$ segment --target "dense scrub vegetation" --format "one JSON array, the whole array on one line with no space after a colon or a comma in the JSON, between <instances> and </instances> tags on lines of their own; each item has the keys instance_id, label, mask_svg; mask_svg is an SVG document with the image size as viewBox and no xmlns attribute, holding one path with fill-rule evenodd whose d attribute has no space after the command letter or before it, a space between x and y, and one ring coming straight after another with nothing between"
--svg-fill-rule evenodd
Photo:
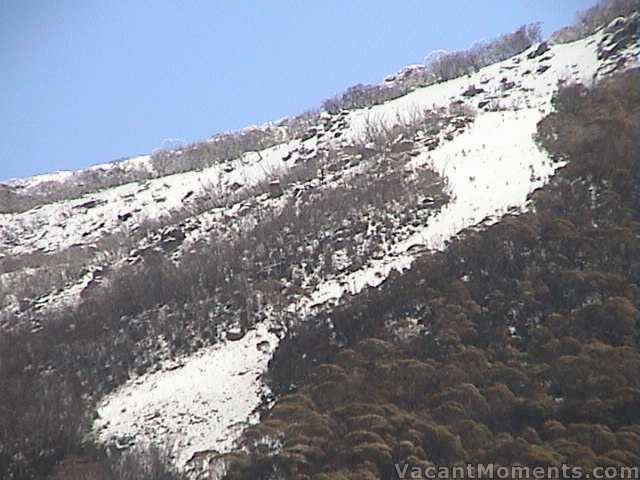
<instances>
[{"instance_id":1,"label":"dense scrub vegetation","mask_svg":"<svg viewBox=\"0 0 640 480\"><path fill-rule=\"evenodd\" d=\"M281 345L270 367L270 384L282 396L257 426L248 431L243 439L249 453L223 457L229 464L228 479L261 478L356 479L397 478L394 462L423 466L430 464L489 463L504 465L554 466L564 462L590 470L597 465L640 465L640 288L640 144L640 74L636 71L605 82L590 91L579 85L564 86L554 100L556 110L538 125L539 142L558 160L569 160L548 186L532 195L530 211L481 230L471 229L451 242L446 252L420 258L410 272L387 280L383 286L359 295L329 315L307 323Z\"/></svg>"}]
</instances>

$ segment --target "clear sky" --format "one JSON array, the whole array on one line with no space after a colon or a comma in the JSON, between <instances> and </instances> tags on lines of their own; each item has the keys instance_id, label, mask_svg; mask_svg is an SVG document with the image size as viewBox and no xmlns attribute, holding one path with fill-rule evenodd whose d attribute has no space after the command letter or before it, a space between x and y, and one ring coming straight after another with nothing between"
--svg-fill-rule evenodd
<instances>
[{"instance_id":1,"label":"clear sky","mask_svg":"<svg viewBox=\"0 0 640 480\"><path fill-rule=\"evenodd\" d=\"M0 0L0 179L81 167L144 153L159 147L164 139L200 140L213 134L296 114L319 105L321 101L356 83L375 83L407 64L420 63L432 49L464 49L476 41L514 30L521 24L541 20L545 35L572 22L575 12L595 4L595 0L274 0L270 1L68 0Z\"/></svg>"}]
</instances>

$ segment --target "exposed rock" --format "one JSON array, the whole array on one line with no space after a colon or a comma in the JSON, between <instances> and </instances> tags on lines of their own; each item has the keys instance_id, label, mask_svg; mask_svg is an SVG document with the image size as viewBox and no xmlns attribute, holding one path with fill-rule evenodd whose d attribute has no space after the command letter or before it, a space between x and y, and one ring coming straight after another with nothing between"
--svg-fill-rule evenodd
<instances>
[{"instance_id":1,"label":"exposed rock","mask_svg":"<svg viewBox=\"0 0 640 480\"><path fill-rule=\"evenodd\" d=\"M616 56L623 50L637 43L640 29L640 15L637 13L626 19L621 17L612 21L605 31L607 32L598 48L598 59L605 60Z\"/></svg>"},{"instance_id":2,"label":"exposed rock","mask_svg":"<svg viewBox=\"0 0 640 480\"><path fill-rule=\"evenodd\" d=\"M226 339L230 341L238 341L242 339L246 335L245 331L239 328L232 328L226 332Z\"/></svg>"},{"instance_id":3,"label":"exposed rock","mask_svg":"<svg viewBox=\"0 0 640 480\"><path fill-rule=\"evenodd\" d=\"M485 92L485 90L481 88L476 87L473 83L461 94L465 97L472 97L484 92Z\"/></svg>"},{"instance_id":4,"label":"exposed rock","mask_svg":"<svg viewBox=\"0 0 640 480\"><path fill-rule=\"evenodd\" d=\"M183 196L182 201L184 201L188 199L193 196L195 192L192 190L190 190Z\"/></svg>"},{"instance_id":5,"label":"exposed rock","mask_svg":"<svg viewBox=\"0 0 640 480\"><path fill-rule=\"evenodd\" d=\"M72 207L75 209L90 209L102 204L102 203L106 203L105 202L97 200L90 200L88 201L83 203L79 205Z\"/></svg>"},{"instance_id":6,"label":"exposed rock","mask_svg":"<svg viewBox=\"0 0 640 480\"><path fill-rule=\"evenodd\" d=\"M550 50L550 48L547 42L543 42L538 45L538 46L535 51L530 52L527 56L528 59L533 59L542 55L548 51Z\"/></svg>"},{"instance_id":7,"label":"exposed rock","mask_svg":"<svg viewBox=\"0 0 640 480\"><path fill-rule=\"evenodd\" d=\"M625 17L621 16L616 18L609 23L605 29L605 32L608 33L614 32L624 25L625 21Z\"/></svg>"},{"instance_id":8,"label":"exposed rock","mask_svg":"<svg viewBox=\"0 0 640 480\"><path fill-rule=\"evenodd\" d=\"M262 341L257 344L257 349L263 353L268 353L270 349L270 344L269 342L265 340L266 341Z\"/></svg>"},{"instance_id":9,"label":"exposed rock","mask_svg":"<svg viewBox=\"0 0 640 480\"><path fill-rule=\"evenodd\" d=\"M414 148L414 144L412 141L408 140L398 140L391 145L391 149L390 149L392 153L401 153L406 152L413 149Z\"/></svg>"},{"instance_id":10,"label":"exposed rock","mask_svg":"<svg viewBox=\"0 0 640 480\"><path fill-rule=\"evenodd\" d=\"M310 129L303 133L301 137L301 141L306 141L314 137L318 133L317 129L313 128L310 128Z\"/></svg>"},{"instance_id":11,"label":"exposed rock","mask_svg":"<svg viewBox=\"0 0 640 480\"><path fill-rule=\"evenodd\" d=\"M268 185L269 193L272 198L276 198L279 197L283 195L283 190L279 180L272 180L274 181L270 181Z\"/></svg>"},{"instance_id":12,"label":"exposed rock","mask_svg":"<svg viewBox=\"0 0 640 480\"><path fill-rule=\"evenodd\" d=\"M162 231L160 242L161 247L165 252L173 250L183 243L187 235L179 228L172 228L163 232Z\"/></svg>"},{"instance_id":13,"label":"exposed rock","mask_svg":"<svg viewBox=\"0 0 640 480\"><path fill-rule=\"evenodd\" d=\"M427 147L428 151L432 151L433 150L439 145L440 141L438 137L435 137L425 142L425 147Z\"/></svg>"}]
</instances>

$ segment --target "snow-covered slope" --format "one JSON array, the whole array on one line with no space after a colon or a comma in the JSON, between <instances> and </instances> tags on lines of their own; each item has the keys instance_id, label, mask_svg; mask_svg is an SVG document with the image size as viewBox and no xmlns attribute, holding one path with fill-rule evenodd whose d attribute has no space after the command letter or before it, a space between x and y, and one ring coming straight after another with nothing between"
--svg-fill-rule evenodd
<instances>
[{"instance_id":1,"label":"snow-covered slope","mask_svg":"<svg viewBox=\"0 0 640 480\"><path fill-rule=\"evenodd\" d=\"M202 171L193 171L154 179L131 183L88 195L77 199L49 204L18 214L0 214L0 248L8 254L25 254L35 252L53 252L74 246L91 244L107 232L111 234L133 228L146 221L157 219L174 211L185 208L203 197L228 193L240 187L250 187L285 167L284 158L302 143L295 141L288 144L279 145L261 152L249 153L228 165L216 165ZM309 140L302 145L309 146L315 140Z\"/></svg>"},{"instance_id":2,"label":"snow-covered slope","mask_svg":"<svg viewBox=\"0 0 640 480\"><path fill-rule=\"evenodd\" d=\"M442 107L457 101L478 109L478 117L466 131L433 149L423 148L405 167L412 168L428 165L447 178L452 200L417 231L388 251L383 258L373 259L362 269L322 282L299 302L290 305L289 309L303 317L306 311L339 299L345 292L355 294L367 285L375 286L382 283L392 269L408 269L417 251L443 248L447 240L461 230L484 220L494 221L511 209L525 207L528 193L544 184L560 165L551 161L536 145L533 138L537 123L551 108L551 98L560 81L591 82L602 67L597 55L602 33L571 44L553 46L543 56L528 58L533 49L514 58L482 69L476 74L427 87L385 104L347 114L341 141L360 138L372 120L390 126L422 109ZM162 407L162 395L148 395L155 385L185 377L196 386L196 392L210 384L209 371L196 369L207 357L212 363L227 349L231 352L238 347L233 342L193 358L186 358L184 367L133 381L105 400L100 410L99 432L105 440L125 433L148 441L164 433L177 442L181 463L197 450L212 449L220 452L228 451L239 432L236 422L252 419L252 407L257 406L266 389L260 386L259 376L271 351L259 350L257 331L264 328L260 326L243 340L243 346L253 350L254 356L230 366L222 362L214 376L216 384L228 391L228 396L211 405L218 411L234 412L237 416L211 416L199 421L198 395L172 393L172 402L180 397L180 408ZM172 420L177 415L207 424L208 428L176 428ZM249 371L254 384L239 393L234 385ZM160 409L164 413L151 423L140 424L139 419L150 415L153 409ZM125 413L116 411L118 406L124 406ZM271 338L270 347L277 338Z\"/></svg>"},{"instance_id":3,"label":"snow-covered slope","mask_svg":"<svg viewBox=\"0 0 640 480\"><path fill-rule=\"evenodd\" d=\"M148 442L174 445L178 463L185 464L196 451L211 449L226 451L233 447L233 443L242 430L247 419L254 419L253 411L260 405L262 390L260 377L277 342L277 336L269 330L269 324L261 323L241 339L204 349L181 364L174 365L165 370L139 378L116 393L105 402L99 412L96 428L101 435L112 437L119 448Z\"/></svg>"},{"instance_id":4,"label":"snow-covered slope","mask_svg":"<svg viewBox=\"0 0 640 480\"><path fill-rule=\"evenodd\" d=\"M310 312L329 308L347 294L356 294L364 288L381 284L393 270L409 269L417 254L446 247L446 242L466 227L496 221L507 212L525 209L528 193L543 185L561 164L552 162L537 146L533 138L537 123L552 109L551 99L560 82L591 82L617 69L631 67L639 50L637 44L618 49L611 42L620 24L612 26L575 43L532 48L513 58L484 68L473 74L419 89L379 106L332 115L324 114L309 135L205 169L125 184L71 200L63 200L20 213L0 215L0 258L45 254L55 255L68 249L90 247L116 235L131 236L156 222L156 234L135 240L130 250L115 258L87 257L84 274L41 299L40 304L50 308L75 301L106 265L113 269L139 257L141 251L169 239L179 245L168 251L178 263L180 254L194 248L211 232L252 228L265 211L278 211L290 198L302 203L307 196L350 185L375 163L361 156L354 159L353 146L363 142L372 126L387 130L420 116L425 110L448 111L447 124L436 133L415 131L412 138L394 138L391 148L375 157L389 160L407 179L430 169L446 180L449 202L421 217L417 214L409 221L403 212L387 231L376 252L353 268L337 269L329 273L308 275L298 293L279 306L302 322ZM209 450L223 453L232 449L244 426L256 419L256 409L269 391L260 379L283 331L268 308L261 319L246 332L222 332L219 343L176 361L155 372L134 378L101 401L94 430L101 440L120 448L164 441L174 444L177 464L185 465L195 452ZM296 167L310 160L321 166L300 181L285 184L283 178ZM11 183L24 189L35 188L40 181L51 181L55 176ZM135 168L145 168L146 157L139 157ZM362 222L373 228L371 220L363 215ZM440 205L427 197L424 202Z\"/></svg>"},{"instance_id":5,"label":"snow-covered slope","mask_svg":"<svg viewBox=\"0 0 640 480\"><path fill-rule=\"evenodd\" d=\"M392 270L402 271L410 266L417 252L444 249L447 240L465 228L487 220L494 221L511 209L524 206L529 193L544 184L560 164L551 162L535 145L532 136L541 117L540 111L536 109L526 109L521 111L488 112L480 116L467 131L431 152L423 152L408 165L412 168L428 165L446 178L453 199L422 227L390 250L385 258L371 261L367 267L338 279L332 279L321 284L305 302L305 306L323 305L329 301L336 301L346 292L353 294L357 293L367 286L378 286Z\"/></svg>"}]
</instances>

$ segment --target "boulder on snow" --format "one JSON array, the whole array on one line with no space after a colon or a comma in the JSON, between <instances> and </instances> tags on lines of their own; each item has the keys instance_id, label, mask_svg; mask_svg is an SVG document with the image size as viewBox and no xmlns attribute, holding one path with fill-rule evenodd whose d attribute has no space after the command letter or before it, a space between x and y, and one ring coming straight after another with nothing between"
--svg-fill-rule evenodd
<instances>
[{"instance_id":1,"label":"boulder on snow","mask_svg":"<svg viewBox=\"0 0 640 480\"><path fill-rule=\"evenodd\" d=\"M529 59L533 59L542 55L548 51L550 50L550 48L547 42L541 42L536 49L528 54L527 57Z\"/></svg>"},{"instance_id":2,"label":"boulder on snow","mask_svg":"<svg viewBox=\"0 0 640 480\"><path fill-rule=\"evenodd\" d=\"M72 208L76 209L90 209L107 202L105 202L100 200L90 200L78 205L77 205Z\"/></svg>"},{"instance_id":3,"label":"boulder on snow","mask_svg":"<svg viewBox=\"0 0 640 480\"><path fill-rule=\"evenodd\" d=\"M246 332L240 328L232 328L226 332L226 339L230 341L238 341L242 339L246 334Z\"/></svg>"},{"instance_id":4,"label":"boulder on snow","mask_svg":"<svg viewBox=\"0 0 640 480\"><path fill-rule=\"evenodd\" d=\"M485 90L481 88L477 88L474 84L471 84L462 94L462 96L467 97L472 97L479 94L484 92Z\"/></svg>"},{"instance_id":5,"label":"boulder on snow","mask_svg":"<svg viewBox=\"0 0 640 480\"><path fill-rule=\"evenodd\" d=\"M195 192L192 190L190 190L183 196L182 201L184 201L188 199L193 196Z\"/></svg>"},{"instance_id":6,"label":"boulder on snow","mask_svg":"<svg viewBox=\"0 0 640 480\"><path fill-rule=\"evenodd\" d=\"M399 140L395 142L391 145L391 149L390 149L392 153L401 153L406 152L413 149L414 145L413 141L408 140L400 139Z\"/></svg>"},{"instance_id":7,"label":"boulder on snow","mask_svg":"<svg viewBox=\"0 0 640 480\"><path fill-rule=\"evenodd\" d=\"M624 24L626 20L624 16L620 16L618 17L617 17L609 23L605 29L605 33L610 33L615 31L624 25Z\"/></svg>"},{"instance_id":8,"label":"boulder on snow","mask_svg":"<svg viewBox=\"0 0 640 480\"><path fill-rule=\"evenodd\" d=\"M260 352L264 353L268 353L269 352L271 347L269 342L265 340L263 340L257 344L257 348Z\"/></svg>"},{"instance_id":9,"label":"boulder on snow","mask_svg":"<svg viewBox=\"0 0 640 480\"><path fill-rule=\"evenodd\" d=\"M210 465L220 454L216 449L210 449L206 450L198 451L194 452L190 458L186 463L185 468L187 472L192 473L197 472L201 472L204 468L208 469Z\"/></svg>"},{"instance_id":10,"label":"boulder on snow","mask_svg":"<svg viewBox=\"0 0 640 480\"><path fill-rule=\"evenodd\" d=\"M279 180L272 180L274 181L270 181L268 185L269 193L272 198L276 198L279 197L283 195L283 190Z\"/></svg>"},{"instance_id":11,"label":"boulder on snow","mask_svg":"<svg viewBox=\"0 0 640 480\"><path fill-rule=\"evenodd\" d=\"M300 140L303 142L308 140L314 137L318 133L317 129L313 128L311 128L302 134Z\"/></svg>"}]
</instances>

